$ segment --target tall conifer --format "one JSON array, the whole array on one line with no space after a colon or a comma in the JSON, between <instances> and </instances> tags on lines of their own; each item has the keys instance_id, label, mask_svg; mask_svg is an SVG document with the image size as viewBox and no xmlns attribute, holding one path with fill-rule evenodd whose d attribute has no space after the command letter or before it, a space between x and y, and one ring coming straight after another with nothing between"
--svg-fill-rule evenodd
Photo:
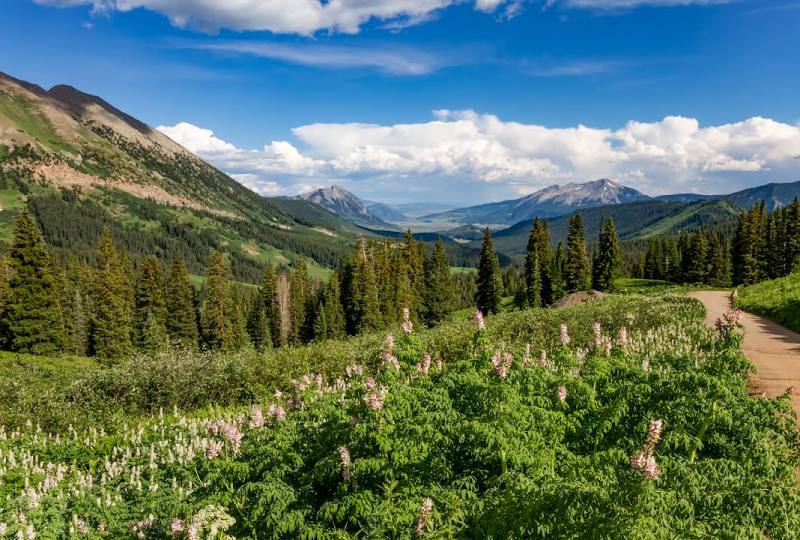
<instances>
[{"instance_id":1,"label":"tall conifer","mask_svg":"<svg viewBox=\"0 0 800 540\"><path fill-rule=\"evenodd\" d=\"M478 309L485 314L496 313L499 311L502 291L502 283L500 274L499 263L492 240L490 229L487 227L485 230L479 263L478 270L476 302Z\"/></svg>"},{"instance_id":2,"label":"tall conifer","mask_svg":"<svg viewBox=\"0 0 800 540\"><path fill-rule=\"evenodd\" d=\"M580 213L575 213L569 220L564 276L567 292L572 292L589 289L591 282L591 274L590 265L585 245L583 220Z\"/></svg>"}]
</instances>

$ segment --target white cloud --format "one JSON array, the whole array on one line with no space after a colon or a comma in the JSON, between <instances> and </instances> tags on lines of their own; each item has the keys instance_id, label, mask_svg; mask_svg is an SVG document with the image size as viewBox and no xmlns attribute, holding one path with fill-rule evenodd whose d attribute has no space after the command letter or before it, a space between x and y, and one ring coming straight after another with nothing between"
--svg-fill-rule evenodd
<instances>
[{"instance_id":1,"label":"white cloud","mask_svg":"<svg viewBox=\"0 0 800 540\"><path fill-rule=\"evenodd\" d=\"M33 0L38 3L62 7L86 4L91 5L94 12L123 11L144 8L163 14L177 27L190 27L212 32L224 28L240 31L268 31L279 33L310 35L321 30L355 34L359 32L362 25L371 20L412 22L428 20L436 11L467 1L474 3L476 10L491 13L505 6L507 12L513 12L520 0L304 0Z\"/></svg>"},{"instance_id":2,"label":"white cloud","mask_svg":"<svg viewBox=\"0 0 800 540\"><path fill-rule=\"evenodd\" d=\"M642 6L667 7L697 5L701 6L723 4L728 4L731 0L562 0L561 3L574 8L605 10L633 8ZM551 1L547 3L551 5L556 2Z\"/></svg>"},{"instance_id":3,"label":"white cloud","mask_svg":"<svg viewBox=\"0 0 800 540\"><path fill-rule=\"evenodd\" d=\"M720 185L722 177L754 182L758 177L797 171L797 158L800 154L800 125L791 125L760 117L718 126L701 126L697 119L674 116L655 122L630 121L618 130L583 126L559 128L505 121L493 115L466 111L435 110L433 120L422 123L385 125L350 123L304 125L292 130L301 148L287 141L274 141L259 150L240 149L214 136L213 132L185 123L158 129L228 172L246 176L246 183L267 194L292 193L301 184L319 185L336 181L374 185L380 181L406 191L450 193L450 199L468 196L471 190L494 199L532 191L550 183L611 177L653 194L688 190L695 191Z\"/></svg>"},{"instance_id":4,"label":"white cloud","mask_svg":"<svg viewBox=\"0 0 800 540\"><path fill-rule=\"evenodd\" d=\"M371 68L397 75L420 75L432 72L446 66L458 63L454 58L446 59L440 55L412 48L389 48L381 46L353 47L302 43L295 44L243 41L185 42L178 45L182 47L227 53L251 55L297 64L326 68Z\"/></svg>"}]
</instances>

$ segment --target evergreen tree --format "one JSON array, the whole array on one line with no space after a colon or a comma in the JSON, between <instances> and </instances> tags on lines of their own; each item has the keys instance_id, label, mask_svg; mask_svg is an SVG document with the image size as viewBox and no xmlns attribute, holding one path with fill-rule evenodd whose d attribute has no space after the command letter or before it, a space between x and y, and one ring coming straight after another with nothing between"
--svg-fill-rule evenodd
<instances>
[{"instance_id":1,"label":"evergreen tree","mask_svg":"<svg viewBox=\"0 0 800 540\"><path fill-rule=\"evenodd\" d=\"M502 284L500 274L499 263L492 240L491 233L487 226L484 234L478 270L476 301L477 307L483 314L498 313L501 299Z\"/></svg>"},{"instance_id":2,"label":"evergreen tree","mask_svg":"<svg viewBox=\"0 0 800 540\"><path fill-rule=\"evenodd\" d=\"M730 266L727 246L721 239L715 230L710 236L708 252L708 261L707 265L708 271L706 282L710 285L723 288L731 286Z\"/></svg>"},{"instance_id":3,"label":"evergreen tree","mask_svg":"<svg viewBox=\"0 0 800 540\"><path fill-rule=\"evenodd\" d=\"M341 300L341 292L337 273L333 273L330 278L324 294L324 308L326 315L325 325L328 338L338 339L345 336L345 318L344 309Z\"/></svg>"},{"instance_id":4,"label":"evergreen tree","mask_svg":"<svg viewBox=\"0 0 800 540\"><path fill-rule=\"evenodd\" d=\"M290 319L291 329L289 337L290 344L297 345L303 342L303 330L306 324L306 305L309 285L308 280L306 263L303 258L299 258L295 264L291 274L289 299L290 305Z\"/></svg>"},{"instance_id":5,"label":"evergreen tree","mask_svg":"<svg viewBox=\"0 0 800 540\"><path fill-rule=\"evenodd\" d=\"M564 249L563 244L559 242L556 249L555 255L552 262L551 267L552 296L554 301L563 297L566 292L566 286L563 277L564 255Z\"/></svg>"},{"instance_id":6,"label":"evergreen tree","mask_svg":"<svg viewBox=\"0 0 800 540\"><path fill-rule=\"evenodd\" d=\"M160 264L155 257L149 256L142 263L135 290L134 324L134 343L141 350L147 352L156 352L165 348L168 337L166 327L167 314L164 296L164 286Z\"/></svg>"},{"instance_id":7,"label":"evergreen tree","mask_svg":"<svg viewBox=\"0 0 800 540\"><path fill-rule=\"evenodd\" d=\"M126 268L124 266L126 259L118 254L109 231L106 229L101 236L99 248L98 265L95 271L92 300L93 309L91 325L91 342L93 353L101 359L112 360L124 358L132 353L132 316L131 299L133 294Z\"/></svg>"},{"instance_id":8,"label":"evergreen tree","mask_svg":"<svg viewBox=\"0 0 800 540\"><path fill-rule=\"evenodd\" d=\"M442 321L450 310L452 299L452 288L449 264L442 240L437 238L432 255L427 260L425 276L425 322L430 326L436 325Z\"/></svg>"},{"instance_id":9,"label":"evergreen tree","mask_svg":"<svg viewBox=\"0 0 800 540\"><path fill-rule=\"evenodd\" d=\"M601 224L601 229L597 255L594 260L593 271L593 286L596 290L605 291L609 291L613 288L614 280L622 276L622 255L613 220L610 218Z\"/></svg>"},{"instance_id":10,"label":"evergreen tree","mask_svg":"<svg viewBox=\"0 0 800 540\"><path fill-rule=\"evenodd\" d=\"M230 288L229 304L227 310L229 318L223 345L226 350L238 350L246 346L249 341L247 329L248 311L249 302L245 299L245 294L241 286L234 284Z\"/></svg>"},{"instance_id":11,"label":"evergreen tree","mask_svg":"<svg viewBox=\"0 0 800 540\"><path fill-rule=\"evenodd\" d=\"M689 279L691 283L699 284L706 283L708 278L708 259L709 255L708 248L708 240L704 230L700 229L694 236L691 243L690 252L690 260L693 262L690 268Z\"/></svg>"},{"instance_id":12,"label":"evergreen tree","mask_svg":"<svg viewBox=\"0 0 800 540\"><path fill-rule=\"evenodd\" d=\"M41 236L34 221L28 213L24 211L16 218L12 242L8 254L9 275L6 300L4 305L2 325L6 335L7 345L11 350L35 354L54 354L63 351L64 327L59 299L47 254L43 245Z\"/></svg>"},{"instance_id":13,"label":"evergreen tree","mask_svg":"<svg viewBox=\"0 0 800 540\"><path fill-rule=\"evenodd\" d=\"M363 237L358 237L355 253L349 269L347 282L348 286L345 296L351 334L359 334L380 329L383 320L379 308L378 291L373 267L369 256L367 243Z\"/></svg>"},{"instance_id":14,"label":"evergreen tree","mask_svg":"<svg viewBox=\"0 0 800 540\"><path fill-rule=\"evenodd\" d=\"M784 266L786 273L796 272L800 271L800 200L796 199L786 208L785 229L785 237L786 241L785 252L785 261Z\"/></svg>"},{"instance_id":15,"label":"evergreen tree","mask_svg":"<svg viewBox=\"0 0 800 540\"><path fill-rule=\"evenodd\" d=\"M590 264L587 254L584 237L584 230L583 219L579 213L575 213L569 220L564 276L567 292L573 292L589 289L591 280Z\"/></svg>"},{"instance_id":16,"label":"evergreen tree","mask_svg":"<svg viewBox=\"0 0 800 540\"><path fill-rule=\"evenodd\" d=\"M230 326L231 322L230 295L230 272L228 264L221 252L214 251L210 257L208 273L206 283L206 296L202 312L202 324L205 343L212 349L223 348L226 344L226 339L230 339L232 330Z\"/></svg>"},{"instance_id":17,"label":"evergreen tree","mask_svg":"<svg viewBox=\"0 0 800 540\"><path fill-rule=\"evenodd\" d=\"M266 314L266 306L260 293L253 300L249 312L247 326L248 333L252 343L256 350L261 351L272 346L272 340L269 321Z\"/></svg>"},{"instance_id":18,"label":"evergreen tree","mask_svg":"<svg viewBox=\"0 0 800 540\"><path fill-rule=\"evenodd\" d=\"M186 348L195 348L198 344L198 328L197 309L195 303L195 290L191 283L183 258L177 255L172 262L166 283L166 326L169 338L172 342Z\"/></svg>"}]
</instances>

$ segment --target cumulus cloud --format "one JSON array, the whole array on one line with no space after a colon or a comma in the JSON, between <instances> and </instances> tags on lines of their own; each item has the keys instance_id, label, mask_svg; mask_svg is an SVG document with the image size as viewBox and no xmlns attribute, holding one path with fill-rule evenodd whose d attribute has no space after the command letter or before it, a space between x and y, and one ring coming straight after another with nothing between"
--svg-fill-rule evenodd
<instances>
[{"instance_id":1,"label":"cumulus cloud","mask_svg":"<svg viewBox=\"0 0 800 540\"><path fill-rule=\"evenodd\" d=\"M304 125L291 130L296 142L274 141L257 150L239 149L215 136L212 131L184 123L158 129L212 163L233 174L248 175L246 183L252 187L268 181L261 193L290 193L299 184L318 185L335 181L367 184L400 182L404 189L434 192L437 186L465 186L494 193L494 198L533 191L550 183L611 177L654 194L703 188L708 179L720 174L733 175L771 174L796 169L796 159L800 152L800 125L791 125L760 117L717 126L703 126L694 118L671 116L656 122L631 121L617 129L582 126L558 128L502 120L495 115L464 111L439 110L429 122L387 125L353 123Z\"/></svg>"},{"instance_id":2,"label":"cumulus cloud","mask_svg":"<svg viewBox=\"0 0 800 540\"><path fill-rule=\"evenodd\" d=\"M38 3L62 7L81 5L91 5L94 12L127 11L139 8L144 8L166 15L174 25L182 28L188 27L213 32L223 28L240 31L263 31L307 35L323 30L354 34L359 32L362 25L373 19L388 22L401 20L406 24L413 22L429 20L432 14L442 9L471 0L338 0L333 1L311 0L33 0ZM489 13L502 9L507 13L513 13L521 0L472 0L475 9Z\"/></svg>"}]
</instances>

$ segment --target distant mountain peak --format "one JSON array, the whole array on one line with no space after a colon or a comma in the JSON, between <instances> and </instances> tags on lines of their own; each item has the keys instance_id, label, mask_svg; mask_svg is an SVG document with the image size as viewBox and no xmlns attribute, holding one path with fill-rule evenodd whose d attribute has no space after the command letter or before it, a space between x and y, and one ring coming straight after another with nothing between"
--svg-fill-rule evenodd
<instances>
[{"instance_id":1,"label":"distant mountain peak","mask_svg":"<svg viewBox=\"0 0 800 540\"><path fill-rule=\"evenodd\" d=\"M356 224L368 227L375 227L391 229L395 228L377 215L371 213L361 199L340 185L335 184L328 187L320 188L298 195L299 198L322 207Z\"/></svg>"}]
</instances>

